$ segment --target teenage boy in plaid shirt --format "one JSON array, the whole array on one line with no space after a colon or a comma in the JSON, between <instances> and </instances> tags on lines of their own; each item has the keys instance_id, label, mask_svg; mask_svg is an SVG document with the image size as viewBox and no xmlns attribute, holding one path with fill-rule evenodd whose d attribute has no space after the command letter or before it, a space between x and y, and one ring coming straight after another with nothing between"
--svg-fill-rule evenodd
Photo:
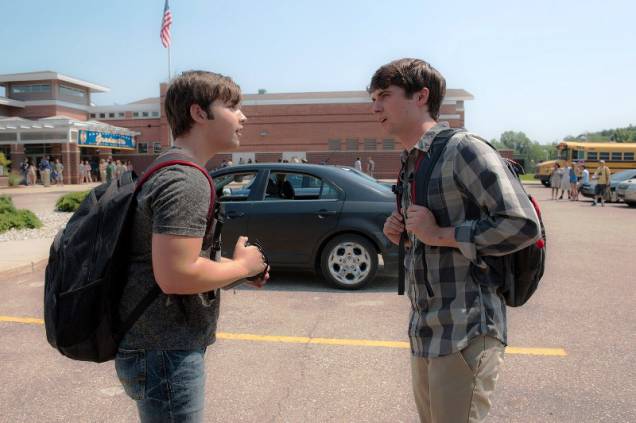
<instances>
[{"instance_id":1,"label":"teenage boy in plaid shirt","mask_svg":"<svg viewBox=\"0 0 636 423\"><path fill-rule=\"evenodd\" d=\"M496 257L512 253L536 242L540 236L540 225L535 211L523 189L494 150L484 140L465 132L457 132L449 139L442 155L434 166L430 179L426 207L414 204L411 195L411 181L406 181L401 207L388 218L384 226L384 233L394 244L399 244L401 233L406 229L408 237L404 264L407 290L412 306L409 331L412 354L412 382L417 409L422 422L482 422L487 416L507 341L505 304L495 281L489 279L488 267L497 262ZM405 148L402 157L406 176L413 175L418 155L427 153L435 137L450 128L446 122L438 122L441 104L445 94L445 78L429 64L419 59L400 59L380 67L373 76L369 88L375 116L386 132L398 138Z\"/></svg>"}]
</instances>

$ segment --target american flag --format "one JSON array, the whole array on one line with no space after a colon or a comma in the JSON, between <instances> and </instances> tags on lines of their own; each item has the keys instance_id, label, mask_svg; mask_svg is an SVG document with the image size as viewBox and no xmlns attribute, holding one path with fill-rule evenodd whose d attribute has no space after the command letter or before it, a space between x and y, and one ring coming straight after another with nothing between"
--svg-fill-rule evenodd
<instances>
[{"instance_id":1,"label":"american flag","mask_svg":"<svg viewBox=\"0 0 636 423\"><path fill-rule=\"evenodd\" d=\"M165 3L163 16L160 34L161 41L164 48L169 48L171 43L170 29L172 22L172 15L169 7L168 0L166 0Z\"/></svg>"}]
</instances>

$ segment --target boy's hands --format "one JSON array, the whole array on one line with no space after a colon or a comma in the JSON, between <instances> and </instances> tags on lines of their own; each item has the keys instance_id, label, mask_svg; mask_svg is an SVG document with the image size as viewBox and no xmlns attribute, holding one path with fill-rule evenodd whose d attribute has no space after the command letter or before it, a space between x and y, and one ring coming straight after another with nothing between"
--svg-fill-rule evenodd
<instances>
[{"instance_id":1,"label":"boy's hands","mask_svg":"<svg viewBox=\"0 0 636 423\"><path fill-rule=\"evenodd\" d=\"M403 221L402 215L395 210L386 220L383 228L383 232L390 241L396 245L399 245L401 233L403 232L405 227Z\"/></svg>"},{"instance_id":2,"label":"boy's hands","mask_svg":"<svg viewBox=\"0 0 636 423\"><path fill-rule=\"evenodd\" d=\"M246 273L245 278L255 276L262 272L265 269L266 265L264 258L259 249L259 248L253 245L246 246L248 238L244 236L240 236L238 239L234 250L233 259L241 265L245 269ZM269 267L268 265L263 277L264 278L249 282L250 284L256 287L262 287L269 278Z\"/></svg>"}]
</instances>

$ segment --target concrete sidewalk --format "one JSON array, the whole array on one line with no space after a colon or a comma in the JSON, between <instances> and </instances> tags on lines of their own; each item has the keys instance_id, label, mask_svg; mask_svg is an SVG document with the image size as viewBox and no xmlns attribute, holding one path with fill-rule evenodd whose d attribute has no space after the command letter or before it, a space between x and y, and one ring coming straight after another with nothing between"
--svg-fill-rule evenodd
<instances>
[{"instance_id":1,"label":"concrete sidewalk","mask_svg":"<svg viewBox=\"0 0 636 423\"><path fill-rule=\"evenodd\" d=\"M32 239L4 241L0 242L0 283L10 277L41 270L45 267L48 260L49 252L53 237ZM99 183L76 185L54 185L47 187L40 185L30 186L8 187L0 188L0 195L8 195L14 198L14 202L18 208L22 208L40 211L44 209L53 210L57 198L65 193L89 190L99 185ZM51 196L45 194L59 194L59 196Z\"/></svg>"},{"instance_id":2,"label":"concrete sidewalk","mask_svg":"<svg viewBox=\"0 0 636 423\"><path fill-rule=\"evenodd\" d=\"M92 183L86 184L52 185L48 187L39 184L30 186L26 186L22 185L14 187L0 187L0 195L17 195L47 193L59 193L74 192L87 191L99 185L101 183Z\"/></svg>"},{"instance_id":3,"label":"concrete sidewalk","mask_svg":"<svg viewBox=\"0 0 636 423\"><path fill-rule=\"evenodd\" d=\"M54 238L44 238L40 239L34 239L0 242L0 282L10 277L41 270L46 266L48 260L49 250Z\"/></svg>"}]
</instances>

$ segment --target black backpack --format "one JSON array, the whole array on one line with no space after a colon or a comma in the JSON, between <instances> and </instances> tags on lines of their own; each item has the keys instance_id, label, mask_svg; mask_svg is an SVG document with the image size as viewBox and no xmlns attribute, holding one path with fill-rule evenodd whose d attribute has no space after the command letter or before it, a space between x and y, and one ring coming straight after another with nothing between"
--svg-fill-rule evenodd
<instances>
[{"instance_id":1,"label":"black backpack","mask_svg":"<svg viewBox=\"0 0 636 423\"><path fill-rule=\"evenodd\" d=\"M205 244L217 248L221 225L215 224L213 240L209 232L213 221L215 190L211 179L206 170L194 163L183 153L170 151L156 159L136 183L134 173L126 172L118 179L92 189L62 231L58 233L51 247L45 274L44 301L44 316L47 341L65 356L76 360L102 362L114 359L119 343L125 334L160 293L160 289L157 285L148 293L126 319L119 320L118 307L127 277L127 248L130 239L132 219L136 208L136 195L144 183L159 169L177 164L195 167L205 174L211 186L211 195Z\"/></svg>"},{"instance_id":2,"label":"black backpack","mask_svg":"<svg viewBox=\"0 0 636 423\"><path fill-rule=\"evenodd\" d=\"M546 235L540 209L535 198L527 194L521 183L519 176L524 173L522 166L512 160L501 158L509 171L514 175L517 182L527 195L535 210L539 220L541 232L541 238L535 243L516 252L501 257L487 256L482 257L488 266L483 270L471 264L471 272L475 279L481 283L495 284L499 286L499 290L508 306L517 307L526 303L536 290L545 270L546 252ZM414 203L426 206L430 179L433 168L443 153L450 138L454 135L465 130L459 129L450 129L439 132L426 155L421 153L416 162L416 168L413 175L405 175L407 163L403 163L395 190L399 211L401 207L402 195L406 185L403 181L409 179L412 183L412 191L415 195ZM401 264L398 283L398 294L402 295L404 291L404 270ZM481 210L475 205L469 212L467 217L472 220L480 217ZM403 232L400 244L400 263L403 263L404 251L404 243L407 238ZM482 140L492 148L496 150L488 141Z\"/></svg>"}]
</instances>

